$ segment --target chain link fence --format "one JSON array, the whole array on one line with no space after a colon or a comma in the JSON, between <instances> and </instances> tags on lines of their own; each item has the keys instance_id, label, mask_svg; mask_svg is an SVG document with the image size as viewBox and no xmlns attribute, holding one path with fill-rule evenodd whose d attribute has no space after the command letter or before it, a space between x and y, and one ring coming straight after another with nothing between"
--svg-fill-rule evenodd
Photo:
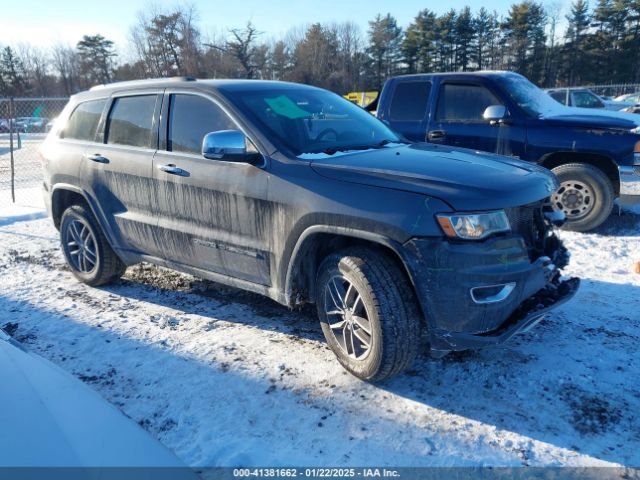
<instances>
[{"instance_id":1,"label":"chain link fence","mask_svg":"<svg viewBox=\"0 0 640 480\"><path fill-rule=\"evenodd\" d=\"M66 104L69 98L0 98L0 207L15 204L23 206L42 206L41 186L42 182L42 171L39 148L55 120Z\"/></svg>"},{"instance_id":2,"label":"chain link fence","mask_svg":"<svg viewBox=\"0 0 640 480\"><path fill-rule=\"evenodd\" d=\"M622 95L631 94L640 92L640 83L625 83L621 84L597 85L585 86L598 95L602 96L611 97L615 98Z\"/></svg>"}]
</instances>

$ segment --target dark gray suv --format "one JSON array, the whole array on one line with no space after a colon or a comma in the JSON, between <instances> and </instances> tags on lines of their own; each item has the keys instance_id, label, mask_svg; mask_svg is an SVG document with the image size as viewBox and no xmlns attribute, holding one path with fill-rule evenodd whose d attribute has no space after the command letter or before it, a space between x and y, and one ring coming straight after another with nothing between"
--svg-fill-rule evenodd
<instances>
[{"instance_id":1,"label":"dark gray suv","mask_svg":"<svg viewBox=\"0 0 640 480\"><path fill-rule=\"evenodd\" d=\"M381 380L400 372L412 362L425 338L433 355L496 344L532 327L550 309L571 298L578 288L578 279L562 280L559 269L567 264L568 254L552 231L552 223L562 221L559 214L544 211L545 200L558 186L550 171L515 159L437 145L409 144L373 116L333 93L307 86L277 82L249 81L202 81L187 78L115 83L73 96L42 148L45 165L45 196L54 224L60 231L64 255L75 277L95 287L121 276L127 266L143 260L265 295L289 307L314 302L329 346L346 369L363 380Z\"/></svg>"}]
</instances>

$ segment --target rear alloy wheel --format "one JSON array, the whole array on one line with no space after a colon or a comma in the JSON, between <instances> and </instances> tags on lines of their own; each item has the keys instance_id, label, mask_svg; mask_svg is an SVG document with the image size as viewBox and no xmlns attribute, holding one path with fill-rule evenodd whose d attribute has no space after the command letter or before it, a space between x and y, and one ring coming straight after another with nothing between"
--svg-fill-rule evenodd
<instances>
[{"instance_id":1,"label":"rear alloy wheel","mask_svg":"<svg viewBox=\"0 0 640 480\"><path fill-rule=\"evenodd\" d=\"M92 286L103 285L121 276L127 268L111 248L91 212L81 205L73 205L65 210L61 218L60 229L61 243L64 256L74 276L83 282Z\"/></svg>"},{"instance_id":2,"label":"rear alloy wheel","mask_svg":"<svg viewBox=\"0 0 640 480\"><path fill-rule=\"evenodd\" d=\"M567 221L563 227L563 229L584 232L594 229L603 223L608 217L613 207L614 191L610 180L601 170L591 165L578 163L572 163L559 166L552 170L557 176L560 186L551 196L551 205L554 210L563 212L566 216Z\"/></svg>"},{"instance_id":3,"label":"rear alloy wheel","mask_svg":"<svg viewBox=\"0 0 640 480\"><path fill-rule=\"evenodd\" d=\"M65 231L65 237L63 241L66 245L66 249L68 252L71 265L76 271L86 274L90 274L98 266L97 247L95 237L87 223L82 219L75 218L70 220Z\"/></svg>"},{"instance_id":4,"label":"rear alloy wheel","mask_svg":"<svg viewBox=\"0 0 640 480\"><path fill-rule=\"evenodd\" d=\"M416 356L421 341L421 317L413 289L406 275L392 258L380 251L364 247L355 247L328 255L319 266L316 287L316 302L322 329L328 344L343 367L358 378L369 381L380 381L397 374L409 366Z\"/></svg>"}]
</instances>

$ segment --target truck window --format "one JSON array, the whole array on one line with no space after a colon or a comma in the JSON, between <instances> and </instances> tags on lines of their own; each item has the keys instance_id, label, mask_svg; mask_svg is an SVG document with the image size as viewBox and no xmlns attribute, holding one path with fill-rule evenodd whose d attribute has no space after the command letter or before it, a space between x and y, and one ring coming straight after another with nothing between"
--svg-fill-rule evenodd
<instances>
[{"instance_id":1,"label":"truck window","mask_svg":"<svg viewBox=\"0 0 640 480\"><path fill-rule=\"evenodd\" d=\"M573 101L573 106L577 107L586 108L604 108L604 103L594 94L588 91L575 91L571 92Z\"/></svg>"},{"instance_id":2,"label":"truck window","mask_svg":"<svg viewBox=\"0 0 640 480\"><path fill-rule=\"evenodd\" d=\"M399 82L395 87L390 107L390 121L419 121L423 120L426 114L431 88L431 83L426 81Z\"/></svg>"},{"instance_id":3,"label":"truck window","mask_svg":"<svg viewBox=\"0 0 640 480\"><path fill-rule=\"evenodd\" d=\"M234 123L223 110L211 101L203 97L185 94L173 94L171 98L169 116L168 151L201 154L203 137L208 133L221 130L238 129Z\"/></svg>"},{"instance_id":4,"label":"truck window","mask_svg":"<svg viewBox=\"0 0 640 480\"><path fill-rule=\"evenodd\" d=\"M152 95L130 96L117 98L114 102L109 116L107 132L107 143L148 148L150 147L153 118L156 102L156 94Z\"/></svg>"},{"instance_id":5,"label":"truck window","mask_svg":"<svg viewBox=\"0 0 640 480\"><path fill-rule=\"evenodd\" d=\"M70 117L60 137L65 138L88 141L94 141L97 127L107 100L102 98L101 100L83 102L76 107Z\"/></svg>"},{"instance_id":6,"label":"truck window","mask_svg":"<svg viewBox=\"0 0 640 480\"><path fill-rule=\"evenodd\" d=\"M566 105L566 92L564 91L554 91L549 93L550 96L555 100L562 104Z\"/></svg>"},{"instance_id":7,"label":"truck window","mask_svg":"<svg viewBox=\"0 0 640 480\"><path fill-rule=\"evenodd\" d=\"M502 102L495 97L489 90L480 85L450 84L448 83L443 85L438 102L436 118L438 121L453 122L459 121L466 122L482 122L485 109L492 105L502 105Z\"/></svg>"}]
</instances>

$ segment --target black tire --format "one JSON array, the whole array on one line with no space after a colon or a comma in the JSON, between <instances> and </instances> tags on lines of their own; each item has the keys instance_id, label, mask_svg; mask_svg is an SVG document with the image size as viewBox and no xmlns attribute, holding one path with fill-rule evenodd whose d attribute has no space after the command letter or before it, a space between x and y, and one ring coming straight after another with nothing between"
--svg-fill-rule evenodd
<instances>
[{"instance_id":1,"label":"black tire","mask_svg":"<svg viewBox=\"0 0 640 480\"><path fill-rule=\"evenodd\" d=\"M392 259L383 253L366 247L355 247L328 255L319 266L316 287L316 302L322 329L328 344L343 367L358 378L373 382L384 380L399 373L411 365L417 355L421 336L421 318L413 289L405 274ZM328 313L336 303L331 299L330 284L333 279L338 279L344 291L348 290L347 284L351 284L362 299L353 311L361 311L357 316L361 322L364 314L370 328L369 347L357 349L351 342L352 356L343 345L348 341L344 330L338 327L335 334L329 324L348 323L343 314ZM350 331L367 332L351 320L354 326ZM361 344L359 335L350 334L349 338ZM363 357L357 359L357 351Z\"/></svg>"},{"instance_id":2,"label":"black tire","mask_svg":"<svg viewBox=\"0 0 640 480\"><path fill-rule=\"evenodd\" d=\"M127 267L111 248L93 215L86 207L79 205L74 205L67 208L62 215L60 226L60 234L62 250L66 261L74 276L79 280L91 286L97 286L106 284L122 276ZM90 245L93 253L89 258L86 254L84 264L79 259L80 255L72 253L81 250L74 245L70 245L69 241L73 241L75 232L77 239L77 229L79 225L86 228L89 233L85 231L87 248L81 247L86 251ZM77 228L72 233L72 228ZM92 240L88 236L92 234Z\"/></svg>"},{"instance_id":3,"label":"black tire","mask_svg":"<svg viewBox=\"0 0 640 480\"><path fill-rule=\"evenodd\" d=\"M583 213L578 213L572 220L571 215L567 214L567 221L562 229L581 232L593 230L604 222L609 216L612 210L615 196L612 184L603 171L591 165L579 163L569 163L557 167L552 170L557 177L561 187L552 196L552 205L554 209L561 210L563 205L559 197L555 202L553 197L563 190L563 185L570 185L574 182L585 187L590 199L589 209ZM570 210L565 204L564 209ZM579 208L571 211L578 212Z\"/></svg>"}]
</instances>

